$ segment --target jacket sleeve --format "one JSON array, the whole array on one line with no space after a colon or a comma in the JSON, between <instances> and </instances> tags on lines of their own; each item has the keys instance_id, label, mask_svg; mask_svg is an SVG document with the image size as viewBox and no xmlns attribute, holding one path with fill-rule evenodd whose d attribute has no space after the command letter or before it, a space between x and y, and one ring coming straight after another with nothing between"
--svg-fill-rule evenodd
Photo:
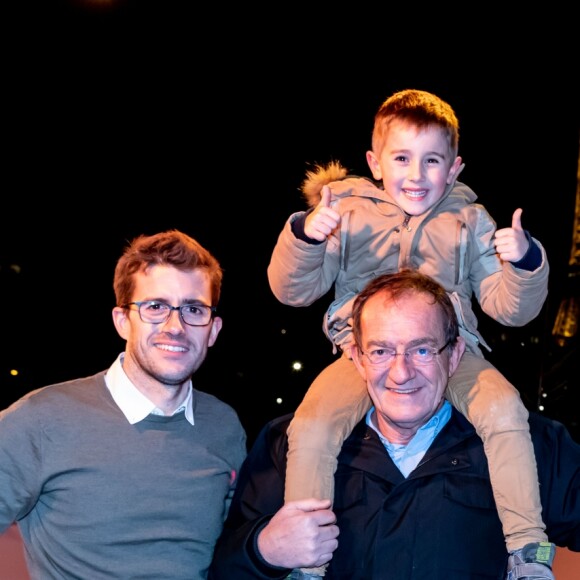
<instances>
[{"instance_id":1,"label":"jacket sleeve","mask_svg":"<svg viewBox=\"0 0 580 580\"><path fill-rule=\"evenodd\" d=\"M329 291L338 275L340 246L338 238L332 234L323 244L311 244L296 237L292 230L292 222L305 212L298 212L290 216L279 236L271 257L267 270L268 278L271 290L278 300L284 304L292 306L309 306Z\"/></svg>"},{"instance_id":2,"label":"jacket sleeve","mask_svg":"<svg viewBox=\"0 0 580 580\"><path fill-rule=\"evenodd\" d=\"M281 418L273 421L264 427L258 436L242 467L228 516L221 535L217 542L208 578L214 580L282 579L288 575L291 570L270 566L259 556L256 545L257 533L283 505L284 493L287 419Z\"/></svg>"},{"instance_id":3,"label":"jacket sleeve","mask_svg":"<svg viewBox=\"0 0 580 580\"><path fill-rule=\"evenodd\" d=\"M547 534L550 541L561 547L566 547L573 551L580 552L580 444L574 441L565 426L556 421L550 420L535 413L530 413L529 421L538 469L543 516Z\"/></svg>"},{"instance_id":4,"label":"jacket sleeve","mask_svg":"<svg viewBox=\"0 0 580 580\"><path fill-rule=\"evenodd\" d=\"M472 239L469 276L473 291L483 311L496 321L506 326L519 327L527 324L539 315L547 297L548 291L549 265L545 250L539 241L532 238L541 253L541 263L534 271L516 268L511 262L502 262L497 254L493 241L496 230L496 224L486 210L480 204L471 204L468 219L471 227Z\"/></svg>"}]
</instances>

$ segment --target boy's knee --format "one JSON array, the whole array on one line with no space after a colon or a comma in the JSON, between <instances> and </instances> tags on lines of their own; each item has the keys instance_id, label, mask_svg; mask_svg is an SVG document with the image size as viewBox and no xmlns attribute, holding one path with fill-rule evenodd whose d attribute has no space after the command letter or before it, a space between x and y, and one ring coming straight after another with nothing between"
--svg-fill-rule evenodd
<instances>
[{"instance_id":1,"label":"boy's knee","mask_svg":"<svg viewBox=\"0 0 580 580\"><path fill-rule=\"evenodd\" d=\"M315 446L326 447L325 443L331 439L331 436L334 432L334 427L330 417L328 419L320 417L313 418L295 416L289 424L287 432L290 444L297 442L302 446L307 445L311 447Z\"/></svg>"},{"instance_id":2,"label":"boy's knee","mask_svg":"<svg viewBox=\"0 0 580 580\"><path fill-rule=\"evenodd\" d=\"M528 412L521 399L520 394L514 389L507 389L499 396L489 398L484 408L480 407L477 420L480 422L482 432L488 435L494 433L498 433L522 430L529 431L528 416Z\"/></svg>"},{"instance_id":3,"label":"boy's knee","mask_svg":"<svg viewBox=\"0 0 580 580\"><path fill-rule=\"evenodd\" d=\"M289 425L287 431L288 441L290 449L303 449L316 450L320 453L329 453L336 456L338 455L344 441L351 432L352 427L348 421L336 417L312 418L295 416Z\"/></svg>"}]
</instances>

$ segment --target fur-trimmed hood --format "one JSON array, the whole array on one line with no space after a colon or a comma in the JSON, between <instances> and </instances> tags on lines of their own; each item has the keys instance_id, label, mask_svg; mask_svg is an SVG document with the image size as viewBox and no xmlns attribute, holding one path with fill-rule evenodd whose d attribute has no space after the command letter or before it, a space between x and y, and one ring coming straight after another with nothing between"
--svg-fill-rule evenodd
<instances>
[{"instance_id":1,"label":"fur-trimmed hood","mask_svg":"<svg viewBox=\"0 0 580 580\"><path fill-rule=\"evenodd\" d=\"M343 179L349 174L348 170L337 161L332 161L325 165L315 165L313 169L306 172L306 177L302 183L301 188L302 193L309 207L315 207L321 201L321 193L323 186L335 181L339 181Z\"/></svg>"}]
</instances>

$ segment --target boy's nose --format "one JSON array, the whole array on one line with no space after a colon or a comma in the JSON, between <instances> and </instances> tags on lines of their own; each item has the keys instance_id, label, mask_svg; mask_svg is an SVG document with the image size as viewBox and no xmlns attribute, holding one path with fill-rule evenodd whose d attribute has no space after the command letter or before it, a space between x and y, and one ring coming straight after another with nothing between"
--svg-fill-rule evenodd
<instances>
[{"instance_id":1,"label":"boy's nose","mask_svg":"<svg viewBox=\"0 0 580 580\"><path fill-rule=\"evenodd\" d=\"M414 163L410 163L409 165L408 178L413 181L421 179L422 175L422 165L419 161Z\"/></svg>"}]
</instances>

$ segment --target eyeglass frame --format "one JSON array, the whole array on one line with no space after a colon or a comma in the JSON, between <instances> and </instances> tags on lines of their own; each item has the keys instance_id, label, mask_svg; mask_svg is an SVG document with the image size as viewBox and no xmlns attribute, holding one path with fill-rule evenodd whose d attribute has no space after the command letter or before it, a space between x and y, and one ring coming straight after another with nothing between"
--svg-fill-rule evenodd
<instances>
[{"instance_id":1,"label":"eyeglass frame","mask_svg":"<svg viewBox=\"0 0 580 580\"><path fill-rule=\"evenodd\" d=\"M396 349L389 349L385 347L381 350L392 350L391 357L388 361L382 362L373 362L367 352L359 348L360 353L365 356L366 356L372 366L386 366L392 364L398 356L405 356L405 362L414 366L418 364L419 366L424 365L432 364L441 353L454 342L456 338L450 338L441 348L437 349L434 348L431 354L434 358L427 362L417 363L410 358L410 353L406 350L400 353L396 352ZM423 345L419 345L415 347L415 349L424 347Z\"/></svg>"},{"instance_id":2,"label":"eyeglass frame","mask_svg":"<svg viewBox=\"0 0 580 580\"><path fill-rule=\"evenodd\" d=\"M137 306L137 311L142 322L149 324L162 324L168 321L173 311L179 311L180 320L188 326L195 327L204 327L210 324L216 313L217 307L198 302L191 302L178 306L173 306L165 301L157 300L145 300L143 301L135 301L124 304L120 307L127 309L132 305ZM183 315L183 308L188 307L189 306L194 306L208 308L210 311L210 318L205 324L191 324L186 321ZM155 303L166 306L169 308L167 316L164 320L156 321L144 320L141 311L141 306L145 304L150 304Z\"/></svg>"}]
</instances>

